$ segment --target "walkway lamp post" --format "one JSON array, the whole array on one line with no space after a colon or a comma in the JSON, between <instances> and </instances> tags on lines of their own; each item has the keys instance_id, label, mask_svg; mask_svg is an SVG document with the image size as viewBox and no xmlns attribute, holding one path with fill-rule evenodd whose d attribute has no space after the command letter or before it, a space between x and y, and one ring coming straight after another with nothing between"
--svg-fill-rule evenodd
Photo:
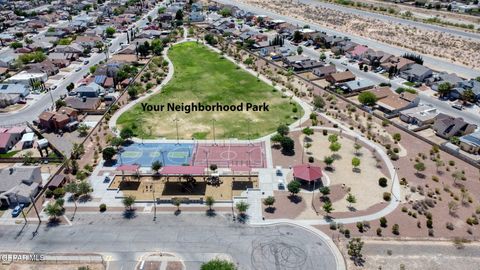
<instances>
[{"instance_id":1,"label":"walkway lamp post","mask_svg":"<svg viewBox=\"0 0 480 270\"><path fill-rule=\"evenodd\" d=\"M179 138L178 123L179 119L177 118L176 117L173 121L175 122L176 129L176 133L177 143L175 144L179 145L180 144L179 142Z\"/></svg>"},{"instance_id":2,"label":"walkway lamp post","mask_svg":"<svg viewBox=\"0 0 480 270\"><path fill-rule=\"evenodd\" d=\"M215 145L217 145L216 142L215 128L215 124L216 120L214 119L212 119L213 133L214 146Z\"/></svg>"},{"instance_id":3,"label":"walkway lamp post","mask_svg":"<svg viewBox=\"0 0 480 270\"><path fill-rule=\"evenodd\" d=\"M400 201L398 197L393 193L393 188L395 181L398 177L398 173L397 172L399 169L399 167L394 167L394 175L392 180L391 193L395 198L398 203Z\"/></svg>"}]
</instances>

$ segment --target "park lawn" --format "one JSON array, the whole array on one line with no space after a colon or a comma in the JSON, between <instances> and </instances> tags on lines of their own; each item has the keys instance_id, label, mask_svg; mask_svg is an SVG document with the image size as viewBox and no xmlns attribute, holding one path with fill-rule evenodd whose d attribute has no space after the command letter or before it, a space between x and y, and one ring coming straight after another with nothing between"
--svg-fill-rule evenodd
<instances>
[{"instance_id":1,"label":"park lawn","mask_svg":"<svg viewBox=\"0 0 480 270\"><path fill-rule=\"evenodd\" d=\"M137 104L118 118L117 125L121 128L130 127L134 132L136 137L147 138L176 138L176 129L174 119L178 119L179 139L213 139L213 119L215 119L215 138L237 138L242 139L255 138L275 132L277 126L281 124L290 124L303 115L303 110L299 105L277 91L271 86L259 80L254 76L238 67L233 63L205 46L194 42L188 42L175 45L169 50L168 55L174 65L174 76L171 80L160 92L143 101L151 105L155 105L171 103L179 104L183 103L188 104L192 102L213 105L217 103L224 105L237 105L245 103L261 104L265 101L269 106L269 111L263 112L246 111L236 112L193 112L187 113L183 111L177 112L168 111L156 112L143 111L141 103ZM298 110L295 114L294 107Z\"/></svg>"}]
</instances>

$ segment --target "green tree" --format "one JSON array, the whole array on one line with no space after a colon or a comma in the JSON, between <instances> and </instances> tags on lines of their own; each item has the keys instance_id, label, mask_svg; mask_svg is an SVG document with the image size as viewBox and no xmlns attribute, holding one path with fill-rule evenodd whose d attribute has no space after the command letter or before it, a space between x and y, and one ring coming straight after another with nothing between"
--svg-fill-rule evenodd
<instances>
[{"instance_id":1,"label":"green tree","mask_svg":"<svg viewBox=\"0 0 480 270\"><path fill-rule=\"evenodd\" d=\"M123 138L119 137L115 137L111 140L110 144L117 149L118 152L119 147L124 144L125 140Z\"/></svg>"},{"instance_id":2,"label":"green tree","mask_svg":"<svg viewBox=\"0 0 480 270\"><path fill-rule=\"evenodd\" d=\"M133 137L134 133L133 133L132 129L131 129L128 127L124 128L123 128L120 133L120 137L125 140L128 140Z\"/></svg>"},{"instance_id":3,"label":"green tree","mask_svg":"<svg viewBox=\"0 0 480 270\"><path fill-rule=\"evenodd\" d=\"M76 182L71 182L66 185L65 184L64 190L72 194L72 199L75 205L75 209L77 209L77 202L78 186Z\"/></svg>"},{"instance_id":4,"label":"green tree","mask_svg":"<svg viewBox=\"0 0 480 270\"><path fill-rule=\"evenodd\" d=\"M356 168L360 165L361 162L359 158L355 157L353 157L352 160L352 165L355 169Z\"/></svg>"},{"instance_id":5,"label":"green tree","mask_svg":"<svg viewBox=\"0 0 480 270\"><path fill-rule=\"evenodd\" d=\"M349 193L348 194L348 195L346 199L346 201L350 204L350 208L352 204L356 203L356 198L353 194Z\"/></svg>"},{"instance_id":6,"label":"green tree","mask_svg":"<svg viewBox=\"0 0 480 270\"><path fill-rule=\"evenodd\" d=\"M362 145L357 143L354 144L355 153L358 154L358 152L362 147Z\"/></svg>"},{"instance_id":7,"label":"green tree","mask_svg":"<svg viewBox=\"0 0 480 270\"><path fill-rule=\"evenodd\" d=\"M367 91L359 94L358 97L359 102L364 105L371 106L375 105L376 101L377 101L377 97L374 93Z\"/></svg>"},{"instance_id":8,"label":"green tree","mask_svg":"<svg viewBox=\"0 0 480 270\"><path fill-rule=\"evenodd\" d=\"M273 206L276 200L275 201L275 197L271 196L269 196L263 200L263 204L269 209L271 209Z\"/></svg>"},{"instance_id":9,"label":"green tree","mask_svg":"<svg viewBox=\"0 0 480 270\"><path fill-rule=\"evenodd\" d=\"M89 129L89 127L85 124L83 123L78 126L77 131L79 132L79 136L83 137L87 136Z\"/></svg>"},{"instance_id":10,"label":"green tree","mask_svg":"<svg viewBox=\"0 0 480 270\"><path fill-rule=\"evenodd\" d=\"M309 127L305 127L302 131L302 133L306 135L306 136L310 136L314 134L314 130L313 129Z\"/></svg>"},{"instance_id":11,"label":"green tree","mask_svg":"<svg viewBox=\"0 0 480 270\"><path fill-rule=\"evenodd\" d=\"M131 195L127 195L129 196L124 197L122 201L123 204L127 210L131 211L136 199L135 196Z\"/></svg>"},{"instance_id":12,"label":"green tree","mask_svg":"<svg viewBox=\"0 0 480 270\"><path fill-rule=\"evenodd\" d=\"M327 166L327 167L331 168L331 167L335 160L332 156L325 156L324 158L324 162Z\"/></svg>"},{"instance_id":13,"label":"green tree","mask_svg":"<svg viewBox=\"0 0 480 270\"><path fill-rule=\"evenodd\" d=\"M49 217L51 221L53 221L57 220L57 218L63 215L63 208L59 203L55 202L49 202L45 208L45 212Z\"/></svg>"},{"instance_id":14,"label":"green tree","mask_svg":"<svg viewBox=\"0 0 480 270\"><path fill-rule=\"evenodd\" d=\"M297 49L297 54L300 55L303 53L303 48L300 46L298 46Z\"/></svg>"},{"instance_id":15,"label":"green tree","mask_svg":"<svg viewBox=\"0 0 480 270\"><path fill-rule=\"evenodd\" d=\"M66 102L64 100L60 99L59 99L55 101L55 107L57 111L62 107L66 106Z\"/></svg>"},{"instance_id":16,"label":"green tree","mask_svg":"<svg viewBox=\"0 0 480 270\"><path fill-rule=\"evenodd\" d=\"M328 140L330 143L334 143L338 141L338 136L337 134L333 134L328 136Z\"/></svg>"},{"instance_id":17,"label":"green tree","mask_svg":"<svg viewBox=\"0 0 480 270\"><path fill-rule=\"evenodd\" d=\"M416 162L418 163L414 164L414 167L417 172L417 173L422 172L426 169L426 167L424 163L422 162Z\"/></svg>"},{"instance_id":18,"label":"green tree","mask_svg":"<svg viewBox=\"0 0 480 270\"><path fill-rule=\"evenodd\" d=\"M239 211L240 215L244 215L245 213L248 209L250 205L246 202L242 201L238 202L237 202L235 206L238 211Z\"/></svg>"},{"instance_id":19,"label":"green tree","mask_svg":"<svg viewBox=\"0 0 480 270\"><path fill-rule=\"evenodd\" d=\"M315 110L320 110L324 108L326 104L324 100L321 96L316 96L315 94L313 101L313 103Z\"/></svg>"},{"instance_id":20,"label":"green tree","mask_svg":"<svg viewBox=\"0 0 480 270\"><path fill-rule=\"evenodd\" d=\"M333 142L335 143L331 143L329 147L329 149L333 152L338 152L341 148L341 144L338 142Z\"/></svg>"},{"instance_id":21,"label":"green tree","mask_svg":"<svg viewBox=\"0 0 480 270\"><path fill-rule=\"evenodd\" d=\"M14 49L22 48L23 46L23 44L21 42L15 41L9 44L11 45L9 45L12 49L16 50Z\"/></svg>"},{"instance_id":22,"label":"green tree","mask_svg":"<svg viewBox=\"0 0 480 270\"><path fill-rule=\"evenodd\" d=\"M352 238L354 239L350 240L348 244L347 243L348 255L352 257L351 258L356 264L363 261L362 249L364 244L365 243L359 239L361 238Z\"/></svg>"},{"instance_id":23,"label":"green tree","mask_svg":"<svg viewBox=\"0 0 480 270\"><path fill-rule=\"evenodd\" d=\"M66 88L68 92L72 91L75 87L74 83L70 83Z\"/></svg>"},{"instance_id":24,"label":"green tree","mask_svg":"<svg viewBox=\"0 0 480 270\"><path fill-rule=\"evenodd\" d=\"M216 201L215 200L212 196L207 196L205 199L205 204L209 207L209 211L212 211L212 208Z\"/></svg>"},{"instance_id":25,"label":"green tree","mask_svg":"<svg viewBox=\"0 0 480 270\"><path fill-rule=\"evenodd\" d=\"M476 100L476 96L472 89L467 89L462 93L460 98L465 102L469 102L474 103Z\"/></svg>"},{"instance_id":26,"label":"green tree","mask_svg":"<svg viewBox=\"0 0 480 270\"><path fill-rule=\"evenodd\" d=\"M295 197L300 191L301 183L299 181L295 180L292 180L287 186L288 191L292 194L291 195Z\"/></svg>"},{"instance_id":27,"label":"green tree","mask_svg":"<svg viewBox=\"0 0 480 270\"><path fill-rule=\"evenodd\" d=\"M214 259L202 264L200 270L237 270L234 263L230 262L226 260L218 259Z\"/></svg>"},{"instance_id":28,"label":"green tree","mask_svg":"<svg viewBox=\"0 0 480 270\"><path fill-rule=\"evenodd\" d=\"M319 191L322 195L323 198L324 196L324 198L330 194L330 188L327 186L322 186L324 187L320 187L319 190Z\"/></svg>"},{"instance_id":29,"label":"green tree","mask_svg":"<svg viewBox=\"0 0 480 270\"><path fill-rule=\"evenodd\" d=\"M83 181L81 181L78 185L78 194L81 198L81 196L86 196L90 194L93 190L89 182L85 180Z\"/></svg>"},{"instance_id":30,"label":"green tree","mask_svg":"<svg viewBox=\"0 0 480 270\"><path fill-rule=\"evenodd\" d=\"M323 209L327 214L327 215L331 213L334 209L331 202L330 201L326 201L323 205Z\"/></svg>"},{"instance_id":31,"label":"green tree","mask_svg":"<svg viewBox=\"0 0 480 270\"><path fill-rule=\"evenodd\" d=\"M231 9L227 8L224 8L220 10L219 14L223 16L223 17L227 17L231 15Z\"/></svg>"},{"instance_id":32,"label":"green tree","mask_svg":"<svg viewBox=\"0 0 480 270\"><path fill-rule=\"evenodd\" d=\"M285 153L292 153L294 150L294 140L289 137L283 137L281 141L282 151Z\"/></svg>"},{"instance_id":33,"label":"green tree","mask_svg":"<svg viewBox=\"0 0 480 270\"><path fill-rule=\"evenodd\" d=\"M112 38L114 35L116 31L115 28L111 27L107 27L105 30L105 32L107 36L107 37Z\"/></svg>"},{"instance_id":34,"label":"green tree","mask_svg":"<svg viewBox=\"0 0 480 270\"><path fill-rule=\"evenodd\" d=\"M112 147L106 147L102 152L102 156L105 161L111 161L114 156L115 156L116 152L116 150Z\"/></svg>"},{"instance_id":35,"label":"green tree","mask_svg":"<svg viewBox=\"0 0 480 270\"><path fill-rule=\"evenodd\" d=\"M151 169L157 173L158 175L158 171L162 168L162 163L158 160L154 160L156 161L153 161L151 165Z\"/></svg>"},{"instance_id":36,"label":"green tree","mask_svg":"<svg viewBox=\"0 0 480 270\"><path fill-rule=\"evenodd\" d=\"M283 124L282 124L278 126L277 129L278 134L283 135L281 136L285 136L288 135L289 131L289 127L287 125Z\"/></svg>"},{"instance_id":37,"label":"green tree","mask_svg":"<svg viewBox=\"0 0 480 270\"><path fill-rule=\"evenodd\" d=\"M438 92L442 98L449 95L453 88L453 87L449 82L445 82L438 85Z\"/></svg>"}]
</instances>

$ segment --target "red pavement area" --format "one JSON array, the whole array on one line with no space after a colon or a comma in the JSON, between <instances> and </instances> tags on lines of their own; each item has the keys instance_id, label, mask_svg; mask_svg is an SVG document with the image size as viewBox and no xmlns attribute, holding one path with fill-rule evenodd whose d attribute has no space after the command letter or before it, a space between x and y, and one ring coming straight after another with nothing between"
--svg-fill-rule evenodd
<instances>
[{"instance_id":1,"label":"red pavement area","mask_svg":"<svg viewBox=\"0 0 480 270\"><path fill-rule=\"evenodd\" d=\"M206 166L211 164L215 164L219 167L239 167L262 168L266 167L266 163L265 146L263 142L262 143L242 144L230 144L218 143L217 145L209 144L197 144L193 156L193 165L198 166Z\"/></svg>"}]
</instances>

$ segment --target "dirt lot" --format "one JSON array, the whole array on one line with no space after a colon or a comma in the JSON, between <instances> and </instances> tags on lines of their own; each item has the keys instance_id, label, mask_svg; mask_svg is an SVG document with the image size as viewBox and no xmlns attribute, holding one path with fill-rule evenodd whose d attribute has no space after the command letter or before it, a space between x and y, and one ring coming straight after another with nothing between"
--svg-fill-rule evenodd
<instances>
[{"instance_id":1,"label":"dirt lot","mask_svg":"<svg viewBox=\"0 0 480 270\"><path fill-rule=\"evenodd\" d=\"M345 248L347 241L342 241L340 245L342 252L347 259L348 269L379 269L386 270L411 269L434 270L446 269L453 270L462 270L477 269L480 264L480 257L478 257L480 250L480 245L468 243L464 244L463 247L455 246L453 242L427 241L400 241L364 240L365 244L363 250L363 254L365 258L365 263L363 267L355 266L349 258Z\"/></svg>"}]
</instances>

